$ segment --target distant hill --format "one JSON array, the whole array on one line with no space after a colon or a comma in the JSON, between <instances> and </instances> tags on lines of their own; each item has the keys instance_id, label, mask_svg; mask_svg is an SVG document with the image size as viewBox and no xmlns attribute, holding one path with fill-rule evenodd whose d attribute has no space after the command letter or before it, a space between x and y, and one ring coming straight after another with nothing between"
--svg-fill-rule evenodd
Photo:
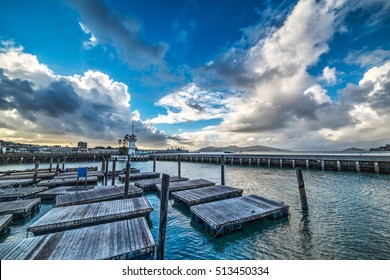
<instances>
[{"instance_id":1,"label":"distant hill","mask_svg":"<svg viewBox=\"0 0 390 280\"><path fill-rule=\"evenodd\" d=\"M267 151L277 151L284 152L282 151L287 151L289 150L285 150L271 147L258 145L253 146L243 147L235 146L215 147L211 146L199 149L198 152L222 152L227 151L238 152Z\"/></svg>"},{"instance_id":2,"label":"distant hill","mask_svg":"<svg viewBox=\"0 0 390 280\"><path fill-rule=\"evenodd\" d=\"M370 148L369 152L370 151L390 151L390 144L386 144L388 145L377 147L379 148Z\"/></svg>"},{"instance_id":3,"label":"distant hill","mask_svg":"<svg viewBox=\"0 0 390 280\"><path fill-rule=\"evenodd\" d=\"M366 150L360 148L352 147L350 148L348 148L341 151L345 152L366 152Z\"/></svg>"}]
</instances>

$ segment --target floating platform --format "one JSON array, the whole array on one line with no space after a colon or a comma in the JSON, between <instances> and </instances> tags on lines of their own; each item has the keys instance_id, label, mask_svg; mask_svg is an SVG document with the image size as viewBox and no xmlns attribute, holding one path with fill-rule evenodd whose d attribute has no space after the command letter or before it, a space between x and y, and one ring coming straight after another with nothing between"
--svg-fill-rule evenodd
<instances>
[{"instance_id":1,"label":"floating platform","mask_svg":"<svg viewBox=\"0 0 390 280\"><path fill-rule=\"evenodd\" d=\"M19 197L20 199L33 198L38 193L44 191L48 189L48 187L22 187L20 188L8 188L0 190L0 202L7 201L17 200Z\"/></svg>"},{"instance_id":2,"label":"floating platform","mask_svg":"<svg viewBox=\"0 0 390 280\"><path fill-rule=\"evenodd\" d=\"M55 187L60 186L72 186L77 184L77 178L75 177L71 177L73 178L57 178L49 180L44 180L38 183L37 185L40 186ZM87 179L87 184L96 184L98 179L97 176L88 176ZM80 186L85 184L85 178L80 178L79 181L78 180Z\"/></svg>"},{"instance_id":3,"label":"floating platform","mask_svg":"<svg viewBox=\"0 0 390 280\"><path fill-rule=\"evenodd\" d=\"M138 173L131 173L130 176L130 181L133 181L147 179L159 178L160 177L160 173L154 172L142 172ZM120 181L124 181L126 176L125 174L120 174L119 177Z\"/></svg>"},{"instance_id":4,"label":"floating platform","mask_svg":"<svg viewBox=\"0 0 390 280\"><path fill-rule=\"evenodd\" d=\"M125 174L126 170L127 169L120 169L122 170L117 170L115 171L115 175ZM135 168L131 168L130 171L131 175L133 173L140 173L140 170ZM108 176L111 176L112 174L112 170L109 170L108 172Z\"/></svg>"},{"instance_id":5,"label":"floating platform","mask_svg":"<svg viewBox=\"0 0 390 280\"><path fill-rule=\"evenodd\" d=\"M0 215L11 214L13 214L13 220L21 218L26 218L33 214L34 214L39 211L41 202L41 198L32 198L34 199L30 199L13 201L0 202Z\"/></svg>"},{"instance_id":6,"label":"floating platform","mask_svg":"<svg viewBox=\"0 0 390 280\"><path fill-rule=\"evenodd\" d=\"M2 237L9 232L9 227L12 221L12 214L7 214L9 215L1 215L0 218L0 237Z\"/></svg>"},{"instance_id":7,"label":"floating platform","mask_svg":"<svg viewBox=\"0 0 390 280\"><path fill-rule=\"evenodd\" d=\"M37 235L56 232L76 228L89 226L104 223L144 216L149 216L149 214L153 209L149 201L144 197L138 197L126 199L100 202L64 207L57 207L52 209L28 228L27 230Z\"/></svg>"},{"instance_id":8,"label":"floating platform","mask_svg":"<svg viewBox=\"0 0 390 280\"><path fill-rule=\"evenodd\" d=\"M0 189L7 188L17 187L22 186L32 185L33 183L33 179L16 179L12 180L1 180L0 183Z\"/></svg>"},{"instance_id":9,"label":"floating platform","mask_svg":"<svg viewBox=\"0 0 390 280\"><path fill-rule=\"evenodd\" d=\"M55 179L70 178L76 178L77 180L77 172L65 172L63 173L59 173L56 177L55 175ZM88 177L96 176L98 178L103 178L104 176L104 172L98 171L91 171L86 173Z\"/></svg>"},{"instance_id":10,"label":"floating platform","mask_svg":"<svg viewBox=\"0 0 390 280\"><path fill-rule=\"evenodd\" d=\"M286 217L288 216L288 206L281 202L274 201L255 195L246 195L248 196L239 197L202 204L190 207L192 220L202 224L209 233L216 237L222 236L233 232L242 229L243 222L244 223L252 221L266 217L272 219L276 219Z\"/></svg>"},{"instance_id":11,"label":"floating platform","mask_svg":"<svg viewBox=\"0 0 390 280\"><path fill-rule=\"evenodd\" d=\"M56 207L61 207L73 205L77 205L96 202L111 200L124 198L124 187L99 187L92 190L74 193L59 195L56 198ZM137 197L142 197L143 191L133 185L129 185L128 198Z\"/></svg>"},{"instance_id":12,"label":"floating platform","mask_svg":"<svg viewBox=\"0 0 390 280\"><path fill-rule=\"evenodd\" d=\"M154 179L150 179L135 181L134 184L137 187L145 191L153 190L156 189L156 184L160 184L162 183L162 179L160 178L156 178ZM180 177L172 176L174 177L170 177L170 182L186 181L190 180L188 178L184 177Z\"/></svg>"},{"instance_id":13,"label":"floating platform","mask_svg":"<svg viewBox=\"0 0 390 280\"><path fill-rule=\"evenodd\" d=\"M196 179L194 180L174 182L173 182L169 184L169 193L185 190L199 188L203 187L214 186L215 184L216 183L203 179ZM159 193L160 191L161 193L161 184L157 184L156 187Z\"/></svg>"},{"instance_id":14,"label":"floating platform","mask_svg":"<svg viewBox=\"0 0 390 280\"><path fill-rule=\"evenodd\" d=\"M142 217L129 220L115 222L72 230L40 236L27 238L17 241L0 244L0 259L17 260L27 260L31 259L40 260L93 260L116 259L154 259L155 243L152 236L145 218Z\"/></svg>"},{"instance_id":15,"label":"floating platform","mask_svg":"<svg viewBox=\"0 0 390 280\"><path fill-rule=\"evenodd\" d=\"M68 189L71 188L68 186L63 186L65 187L61 187L53 188L39 193L35 196L40 198L43 200L50 200L57 199L55 198L59 195L67 194L69 193Z\"/></svg>"},{"instance_id":16,"label":"floating platform","mask_svg":"<svg viewBox=\"0 0 390 280\"><path fill-rule=\"evenodd\" d=\"M172 197L177 201L184 202L187 206L191 206L199 204L221 200L231 198L242 196L243 190L241 189L223 185L215 185L217 186L212 186L181 191L179 191L172 193Z\"/></svg>"},{"instance_id":17,"label":"floating platform","mask_svg":"<svg viewBox=\"0 0 390 280\"><path fill-rule=\"evenodd\" d=\"M16 174L7 175L0 177L0 180L7 180L24 179L33 179L34 175L34 173L14 173ZM42 173L38 172L37 177L37 179L46 179L53 178L55 174L55 173L44 172Z\"/></svg>"}]
</instances>

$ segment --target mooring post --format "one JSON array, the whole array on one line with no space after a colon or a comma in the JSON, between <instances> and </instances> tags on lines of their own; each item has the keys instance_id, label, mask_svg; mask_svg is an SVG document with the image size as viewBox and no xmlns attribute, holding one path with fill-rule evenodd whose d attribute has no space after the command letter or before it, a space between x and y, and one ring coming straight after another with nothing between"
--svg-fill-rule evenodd
<instances>
[{"instance_id":1,"label":"mooring post","mask_svg":"<svg viewBox=\"0 0 390 280\"><path fill-rule=\"evenodd\" d=\"M57 157L56 170L57 174L59 172L59 168L60 158Z\"/></svg>"},{"instance_id":2,"label":"mooring post","mask_svg":"<svg viewBox=\"0 0 390 280\"><path fill-rule=\"evenodd\" d=\"M109 159L106 160L105 173L105 185L107 185L107 181L108 171L109 163Z\"/></svg>"},{"instance_id":3,"label":"mooring post","mask_svg":"<svg viewBox=\"0 0 390 280\"><path fill-rule=\"evenodd\" d=\"M112 178L111 182L112 184L110 185L114 186L115 184L115 178L116 160L115 158L112 162Z\"/></svg>"},{"instance_id":4,"label":"mooring post","mask_svg":"<svg viewBox=\"0 0 390 280\"><path fill-rule=\"evenodd\" d=\"M165 245L166 229L167 220L168 208L169 184L170 180L170 176L166 174L162 174L162 181L160 197L160 215L159 228L158 237L157 256L157 260L163 260L164 258L164 249Z\"/></svg>"},{"instance_id":5,"label":"mooring post","mask_svg":"<svg viewBox=\"0 0 390 280\"><path fill-rule=\"evenodd\" d=\"M181 155L178 155L178 176L180 179L181 175Z\"/></svg>"},{"instance_id":6,"label":"mooring post","mask_svg":"<svg viewBox=\"0 0 390 280\"><path fill-rule=\"evenodd\" d=\"M222 154L221 159L221 185L225 185L225 170L224 166L225 160L224 156Z\"/></svg>"},{"instance_id":7,"label":"mooring post","mask_svg":"<svg viewBox=\"0 0 390 280\"><path fill-rule=\"evenodd\" d=\"M153 157L153 172L156 172L156 157Z\"/></svg>"},{"instance_id":8,"label":"mooring post","mask_svg":"<svg viewBox=\"0 0 390 280\"><path fill-rule=\"evenodd\" d=\"M297 177L299 190L301 202L301 206L302 210L308 210L308 207L306 195L304 181L303 177L302 170L301 168L296 168L296 175Z\"/></svg>"},{"instance_id":9,"label":"mooring post","mask_svg":"<svg viewBox=\"0 0 390 280\"><path fill-rule=\"evenodd\" d=\"M35 162L34 174L33 179L33 183L36 184L37 180L39 166L40 162L38 161Z\"/></svg>"},{"instance_id":10,"label":"mooring post","mask_svg":"<svg viewBox=\"0 0 390 280\"><path fill-rule=\"evenodd\" d=\"M105 158L103 156L102 160L102 162L101 171L104 172L105 170Z\"/></svg>"},{"instance_id":11,"label":"mooring post","mask_svg":"<svg viewBox=\"0 0 390 280\"><path fill-rule=\"evenodd\" d=\"M66 158L64 155L62 165L62 172L66 171L65 170L65 166Z\"/></svg>"},{"instance_id":12,"label":"mooring post","mask_svg":"<svg viewBox=\"0 0 390 280\"><path fill-rule=\"evenodd\" d=\"M131 164L129 160L127 160L126 165L125 182L124 194L124 198L127 198L128 196L129 185L130 177Z\"/></svg>"},{"instance_id":13,"label":"mooring post","mask_svg":"<svg viewBox=\"0 0 390 280\"><path fill-rule=\"evenodd\" d=\"M50 161L49 170L50 174L52 172L53 158L54 157L50 157Z\"/></svg>"}]
</instances>

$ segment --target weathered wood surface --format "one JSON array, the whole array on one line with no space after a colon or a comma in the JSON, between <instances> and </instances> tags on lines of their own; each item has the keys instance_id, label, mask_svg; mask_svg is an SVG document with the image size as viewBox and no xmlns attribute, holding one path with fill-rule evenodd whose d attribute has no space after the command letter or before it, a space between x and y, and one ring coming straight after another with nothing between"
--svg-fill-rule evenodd
<instances>
[{"instance_id":1,"label":"weathered wood surface","mask_svg":"<svg viewBox=\"0 0 390 280\"><path fill-rule=\"evenodd\" d=\"M35 173L23 174L16 173L16 174L7 175L0 177L0 180L6 180L23 179L32 179ZM39 172L37 175L37 178L42 179L54 178L55 173L43 172L44 173Z\"/></svg>"},{"instance_id":2,"label":"weathered wood surface","mask_svg":"<svg viewBox=\"0 0 390 280\"><path fill-rule=\"evenodd\" d=\"M30 171L22 171L16 172L12 172L8 175L34 175L34 170ZM39 169L38 172L40 174L54 173L53 174L53 175L56 173L51 172L48 170L43 170Z\"/></svg>"},{"instance_id":3,"label":"weathered wood surface","mask_svg":"<svg viewBox=\"0 0 390 280\"><path fill-rule=\"evenodd\" d=\"M59 173L56 177L55 175L55 179L64 178L77 178L77 172L65 172L63 173ZM100 171L88 171L87 174L88 178L89 177L95 176L99 178L103 178L104 176L104 172Z\"/></svg>"},{"instance_id":4,"label":"weathered wood surface","mask_svg":"<svg viewBox=\"0 0 390 280\"><path fill-rule=\"evenodd\" d=\"M0 172L7 175L20 174L30 174L28 173L34 174L34 167L33 169L17 170L8 170L2 171ZM50 172L49 169L39 169L39 173L40 172L46 173L44 172Z\"/></svg>"},{"instance_id":5,"label":"weathered wood surface","mask_svg":"<svg viewBox=\"0 0 390 280\"><path fill-rule=\"evenodd\" d=\"M67 168L66 167L65 172L77 172L78 168L76 167L72 167L71 168ZM87 171L90 172L94 171L98 171L98 167L87 167Z\"/></svg>"},{"instance_id":6,"label":"weathered wood surface","mask_svg":"<svg viewBox=\"0 0 390 280\"><path fill-rule=\"evenodd\" d=\"M35 213L40 208L41 200L40 198L34 198L32 199L20 200L14 201L0 202L0 215L11 214L13 214L13 219L23 218Z\"/></svg>"},{"instance_id":7,"label":"weathered wood surface","mask_svg":"<svg viewBox=\"0 0 390 280\"><path fill-rule=\"evenodd\" d=\"M241 196L243 191L244 190L232 187L223 185L215 185L217 186L212 186L201 188L192 189L183 191L179 191L172 193L172 197L176 200L184 203L189 206L210 202L225 199L237 197Z\"/></svg>"},{"instance_id":8,"label":"weathered wood surface","mask_svg":"<svg viewBox=\"0 0 390 280\"><path fill-rule=\"evenodd\" d=\"M18 241L0 244L0 259L19 260L27 259L46 260L92 260L115 259L153 259L155 248L155 243L145 218L141 217L127 220L109 223L40 236L27 238Z\"/></svg>"},{"instance_id":9,"label":"weathered wood surface","mask_svg":"<svg viewBox=\"0 0 390 280\"><path fill-rule=\"evenodd\" d=\"M175 182L170 183L169 187L169 191L170 193L178 191L191 189L204 187L213 186L215 185L215 183L204 179L194 179L196 180L192 180ZM161 184L156 184L156 189L157 187L158 192L161 192Z\"/></svg>"},{"instance_id":10,"label":"weathered wood surface","mask_svg":"<svg viewBox=\"0 0 390 280\"><path fill-rule=\"evenodd\" d=\"M154 172L142 172L138 173L131 173L130 176L130 181L140 180L145 179L159 178L160 177L160 173ZM119 177L120 180L123 181L125 180L125 174L120 174Z\"/></svg>"},{"instance_id":11,"label":"weathered wood surface","mask_svg":"<svg viewBox=\"0 0 390 280\"><path fill-rule=\"evenodd\" d=\"M23 199L35 197L36 194L40 192L44 191L48 189L48 187L23 187L19 188L9 188L0 190L0 202L7 201L16 200L19 198Z\"/></svg>"},{"instance_id":12,"label":"weathered wood surface","mask_svg":"<svg viewBox=\"0 0 390 280\"><path fill-rule=\"evenodd\" d=\"M73 178L62 178L47 180L43 180L36 185L41 186L55 187L60 186L68 186L75 185L77 182L77 178L75 177L71 177ZM88 176L87 179L87 184L96 184L98 178L95 176ZM80 178L79 180L79 184L85 184L85 178Z\"/></svg>"},{"instance_id":13,"label":"weathered wood surface","mask_svg":"<svg viewBox=\"0 0 390 280\"><path fill-rule=\"evenodd\" d=\"M25 186L30 185L33 183L33 179L15 179L13 180L4 180L0 181L0 189L4 188L8 188L21 186Z\"/></svg>"},{"instance_id":14,"label":"weathered wood surface","mask_svg":"<svg viewBox=\"0 0 390 280\"><path fill-rule=\"evenodd\" d=\"M56 197L56 207L61 207L73 205L77 205L95 202L104 201L123 198L124 196L124 187L99 187L92 190L74 193L60 195ZM138 188L133 185L129 185L128 197L138 197L142 196L143 192L142 190Z\"/></svg>"},{"instance_id":15,"label":"weathered wood surface","mask_svg":"<svg viewBox=\"0 0 390 280\"><path fill-rule=\"evenodd\" d=\"M59 187L50 189L36 194L36 197L38 197L44 200L52 200L56 198L59 195L74 193L78 192L82 192L91 190L95 188L95 186L85 188L84 186L81 186L78 188L74 186L74 187L69 186L65 186L63 187Z\"/></svg>"},{"instance_id":16,"label":"weathered wood surface","mask_svg":"<svg viewBox=\"0 0 390 280\"><path fill-rule=\"evenodd\" d=\"M162 179L160 178L156 178L154 179L148 179L136 181L135 180L134 185L140 188L145 191L148 190L153 190L156 188L156 184L160 184L162 183ZM189 179L185 177L179 177L173 176L175 177L170 177L170 182L184 181L188 181Z\"/></svg>"},{"instance_id":17,"label":"weathered wood surface","mask_svg":"<svg viewBox=\"0 0 390 280\"><path fill-rule=\"evenodd\" d=\"M273 219L285 217L288 215L288 206L281 202L274 201L255 195L249 195L245 196L222 200L217 201L193 206L190 208L192 219L203 224L207 231L208 231L215 236L221 236L235 231L241 229L243 223L266 217Z\"/></svg>"},{"instance_id":18,"label":"weathered wood surface","mask_svg":"<svg viewBox=\"0 0 390 280\"><path fill-rule=\"evenodd\" d=\"M12 214L7 214L9 215L1 215L0 218L0 236L2 236L8 232L10 224L11 224L12 218Z\"/></svg>"},{"instance_id":19,"label":"weathered wood surface","mask_svg":"<svg viewBox=\"0 0 390 280\"><path fill-rule=\"evenodd\" d=\"M57 207L52 209L28 228L28 231L32 232L36 235L66 230L78 227L83 227L98 224L144 216L148 216L153 209L149 201L144 197L138 197L126 199L100 202L64 207Z\"/></svg>"}]
</instances>

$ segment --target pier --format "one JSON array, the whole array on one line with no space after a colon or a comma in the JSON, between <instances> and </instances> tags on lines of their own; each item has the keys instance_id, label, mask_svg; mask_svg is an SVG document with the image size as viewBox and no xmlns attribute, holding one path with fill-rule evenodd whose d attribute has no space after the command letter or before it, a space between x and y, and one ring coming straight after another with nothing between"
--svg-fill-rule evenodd
<instances>
[{"instance_id":1,"label":"pier","mask_svg":"<svg viewBox=\"0 0 390 280\"><path fill-rule=\"evenodd\" d=\"M19 197L20 199L33 198L38 193L44 191L48 189L48 187L22 187L20 188L8 188L0 190L0 202L7 201L17 200Z\"/></svg>"},{"instance_id":2,"label":"pier","mask_svg":"<svg viewBox=\"0 0 390 280\"><path fill-rule=\"evenodd\" d=\"M215 185L215 183L204 179L196 179L194 180L193 180L173 182L169 184L169 193L185 190L191 189L204 187L213 186ZM161 192L161 184L156 184L156 189L157 187L158 192Z\"/></svg>"},{"instance_id":3,"label":"pier","mask_svg":"<svg viewBox=\"0 0 390 280\"><path fill-rule=\"evenodd\" d=\"M148 179L136 181L134 183L135 186L145 191L155 190L157 184L161 184L162 183L162 179L161 178L158 178L154 179ZM181 177L173 176L174 177L170 177L170 182L186 181L189 180L189 179L185 177Z\"/></svg>"},{"instance_id":4,"label":"pier","mask_svg":"<svg viewBox=\"0 0 390 280\"><path fill-rule=\"evenodd\" d=\"M124 186L120 187L99 187L92 190L85 191L73 193L58 195L56 198L56 207L61 207L73 205L77 205L90 203L111 200L117 199L124 198ZM128 192L128 198L137 197L141 197L144 191L130 184Z\"/></svg>"},{"instance_id":5,"label":"pier","mask_svg":"<svg viewBox=\"0 0 390 280\"><path fill-rule=\"evenodd\" d=\"M41 203L41 199L39 198L35 198L31 199L21 200L12 201L0 202L0 215L12 214L13 216L13 220L21 218L28 218L30 215L34 214L39 211Z\"/></svg>"},{"instance_id":6,"label":"pier","mask_svg":"<svg viewBox=\"0 0 390 280\"><path fill-rule=\"evenodd\" d=\"M259 166L268 167L291 168L300 167L308 169L313 169L339 171L366 172L390 174L390 155L383 155L366 153L356 154L330 154L326 153L320 154L301 154L297 153L285 154L263 154L219 153L212 154L192 153L183 153L181 154L174 153L170 154L156 154L150 155L150 158L162 161L178 161L179 154L181 162L212 163L221 164L221 156L223 156L226 162L225 164L245 166Z\"/></svg>"},{"instance_id":7,"label":"pier","mask_svg":"<svg viewBox=\"0 0 390 280\"><path fill-rule=\"evenodd\" d=\"M231 198L237 197L241 196L243 191L242 189L234 188L229 186L221 185L215 185L217 186L212 186L187 190L183 191L179 191L172 193L173 200L182 202L188 206L191 206L199 204L221 200Z\"/></svg>"},{"instance_id":8,"label":"pier","mask_svg":"<svg viewBox=\"0 0 390 280\"><path fill-rule=\"evenodd\" d=\"M94 260L117 259L153 259L155 248L155 244L145 218L141 217L128 220L115 222L72 230L35 237L26 238L18 241L0 244L0 259L21 260Z\"/></svg>"},{"instance_id":9,"label":"pier","mask_svg":"<svg viewBox=\"0 0 390 280\"><path fill-rule=\"evenodd\" d=\"M97 224L105 223L138 217L143 216L147 217L153 209L149 201L143 197L137 197L126 199L100 202L71 206L54 208L47 213L28 228L28 231L37 235L56 232L60 231L89 226Z\"/></svg>"},{"instance_id":10,"label":"pier","mask_svg":"<svg viewBox=\"0 0 390 280\"><path fill-rule=\"evenodd\" d=\"M242 229L244 223L260 219L266 217L272 219L276 219L286 217L288 216L288 206L283 203L274 201L255 195L247 195L247 196L232 198L193 206L190 208L192 220L203 225L208 232L215 237L219 237Z\"/></svg>"}]
</instances>

